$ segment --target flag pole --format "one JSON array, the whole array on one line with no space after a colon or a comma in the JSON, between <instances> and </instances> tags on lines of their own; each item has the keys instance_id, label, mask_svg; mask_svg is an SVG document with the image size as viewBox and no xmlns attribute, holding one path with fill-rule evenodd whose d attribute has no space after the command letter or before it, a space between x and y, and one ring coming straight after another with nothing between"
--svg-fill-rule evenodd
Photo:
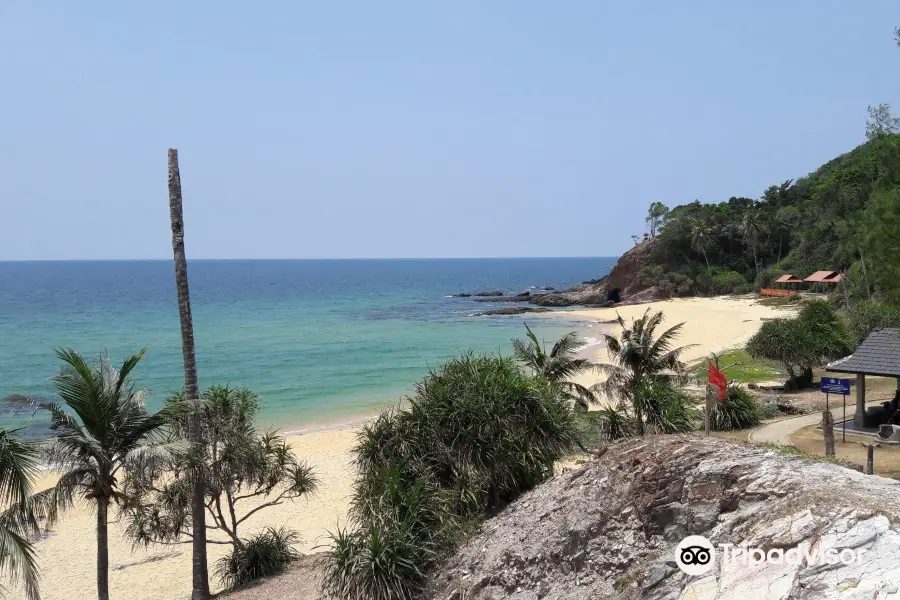
<instances>
[{"instance_id":1,"label":"flag pole","mask_svg":"<svg viewBox=\"0 0 900 600\"><path fill-rule=\"evenodd\" d=\"M708 383L707 388L705 412L705 433L706 437L710 437L710 424L711 402L712 387Z\"/></svg>"},{"instance_id":2,"label":"flag pole","mask_svg":"<svg viewBox=\"0 0 900 600\"><path fill-rule=\"evenodd\" d=\"M707 381L706 392L704 417L705 425L705 436L709 437L710 435L711 398L712 398L713 388L711 379L708 375ZM715 359L716 365L718 364L718 358L713 352L712 355ZM712 361L709 361L709 371L711 374Z\"/></svg>"}]
</instances>

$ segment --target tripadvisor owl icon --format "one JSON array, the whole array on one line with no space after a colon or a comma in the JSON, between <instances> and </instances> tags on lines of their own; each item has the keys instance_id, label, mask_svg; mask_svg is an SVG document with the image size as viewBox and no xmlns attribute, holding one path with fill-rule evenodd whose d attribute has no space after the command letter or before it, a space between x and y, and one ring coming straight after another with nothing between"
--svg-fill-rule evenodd
<instances>
[{"instance_id":1,"label":"tripadvisor owl icon","mask_svg":"<svg viewBox=\"0 0 900 600\"><path fill-rule=\"evenodd\" d=\"M715 549L712 543L706 537L693 535L685 538L677 545L675 552L675 560L680 570L689 575L695 576L705 574L713 568L715 563Z\"/></svg>"}]
</instances>

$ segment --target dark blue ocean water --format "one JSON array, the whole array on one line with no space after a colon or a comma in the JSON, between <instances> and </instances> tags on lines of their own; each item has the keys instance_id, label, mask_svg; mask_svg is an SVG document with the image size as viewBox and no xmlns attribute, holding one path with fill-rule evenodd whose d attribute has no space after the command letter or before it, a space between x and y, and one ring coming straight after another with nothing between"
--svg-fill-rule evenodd
<instances>
[{"instance_id":1,"label":"dark blue ocean water","mask_svg":"<svg viewBox=\"0 0 900 600\"><path fill-rule=\"evenodd\" d=\"M261 424L295 429L348 419L397 400L434 365L463 350L510 353L510 338L522 336L524 316L548 341L573 328L565 321L529 315L506 318L470 317L474 310L497 307L449 297L453 293L497 289L512 293L545 286L560 288L606 274L615 258L563 258L549 259L344 260L190 261L189 272L201 389L214 383L248 386L262 396ZM50 379L59 368L52 349L68 345L93 358L106 347L115 363L146 346L149 351L135 372L137 385L149 388L148 404L158 408L166 394L183 386L179 327L172 261L107 261L101 262L0 262L0 397L12 393L50 396L53 390ZM4 425L20 424L20 417L3 416Z\"/></svg>"}]
</instances>

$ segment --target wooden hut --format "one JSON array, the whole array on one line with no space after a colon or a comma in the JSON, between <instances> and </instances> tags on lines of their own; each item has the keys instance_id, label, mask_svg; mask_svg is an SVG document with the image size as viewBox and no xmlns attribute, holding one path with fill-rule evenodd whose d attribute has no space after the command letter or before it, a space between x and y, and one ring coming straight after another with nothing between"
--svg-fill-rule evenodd
<instances>
[{"instance_id":1,"label":"wooden hut","mask_svg":"<svg viewBox=\"0 0 900 600\"><path fill-rule=\"evenodd\" d=\"M854 425L858 427L875 427L885 422L891 415L877 408L866 411L865 405L866 385L866 375L897 378L897 392L894 403L895 409L900 398L900 329L894 328L875 329L862 343L856 351L851 355L835 361L825 366L827 372L856 374L856 408L854 416Z\"/></svg>"},{"instance_id":2,"label":"wooden hut","mask_svg":"<svg viewBox=\"0 0 900 600\"><path fill-rule=\"evenodd\" d=\"M775 297L784 296L788 296L798 291L800 286L803 282L803 280L791 274L785 274L778 278L774 283L774 288L764 288L759 291L762 296L770 296Z\"/></svg>"},{"instance_id":3,"label":"wooden hut","mask_svg":"<svg viewBox=\"0 0 900 600\"><path fill-rule=\"evenodd\" d=\"M840 272L832 271L817 271L805 279L804 281L810 285L811 289L817 290L822 292L833 290L835 285L841 282L842 276Z\"/></svg>"}]
</instances>

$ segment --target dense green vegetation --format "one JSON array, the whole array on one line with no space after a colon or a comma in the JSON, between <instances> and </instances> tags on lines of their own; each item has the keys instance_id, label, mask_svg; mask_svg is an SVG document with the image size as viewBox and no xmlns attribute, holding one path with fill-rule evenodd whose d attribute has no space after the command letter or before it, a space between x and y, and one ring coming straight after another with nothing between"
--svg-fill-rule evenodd
<instances>
[{"instance_id":1,"label":"dense green vegetation","mask_svg":"<svg viewBox=\"0 0 900 600\"><path fill-rule=\"evenodd\" d=\"M825 300L815 300L804 305L797 317L780 319L765 322L760 329L748 342L747 351L753 358L780 361L789 377L790 384L794 389L809 386L812 380L812 369L834 359L844 356L850 352L853 344L853 339L843 319L838 313L833 304Z\"/></svg>"},{"instance_id":2,"label":"dense green vegetation","mask_svg":"<svg viewBox=\"0 0 900 600\"><path fill-rule=\"evenodd\" d=\"M98 366L92 367L74 349L56 351L64 366L53 380L61 402L36 401L22 396L13 397L14 402L50 413L50 427L55 435L42 445L43 455L49 467L62 473L55 486L43 494L43 503L55 509L67 509L79 498L92 504L96 517L97 565L97 588L99 600L109 600L108 572L109 568L108 515L111 505L129 503L128 489L119 485L119 478L138 462L162 459L170 454L171 448L161 440L161 432L173 414L168 407L154 414L148 413L143 402L144 390L136 389L129 375L144 355L144 351L125 360L119 370L114 369L105 351Z\"/></svg>"},{"instance_id":3,"label":"dense green vegetation","mask_svg":"<svg viewBox=\"0 0 900 600\"><path fill-rule=\"evenodd\" d=\"M639 276L644 283L659 285L666 294L682 295L742 292L769 285L786 271L804 278L818 269L845 272L847 288L837 290L852 301L873 298L900 301L900 134L900 120L893 118L886 105L870 108L866 143L826 163L807 176L768 187L759 198L733 197L721 203L692 202L674 207L662 216L657 202L652 205L647 220L658 231L651 264L645 265Z\"/></svg>"},{"instance_id":4,"label":"dense green vegetation","mask_svg":"<svg viewBox=\"0 0 900 600\"><path fill-rule=\"evenodd\" d=\"M126 475L124 488L129 498L124 510L130 521L126 532L139 544L174 542L192 535L192 467L199 465L204 475L205 488L204 509L207 513L207 529L218 532L228 539L208 538L206 542L231 545L230 551L217 565L218 576L226 588L238 586L256 578L276 574L296 556L290 548L297 540L296 534L288 529L270 529L246 538L242 533L244 523L260 510L310 495L319 484L311 467L298 460L280 435L274 431L256 431L255 420L259 407L258 396L248 389L213 385L199 396L202 453L198 456L180 452L159 456L146 456L134 461ZM166 409L171 416L167 423L173 442L187 449L188 420L192 405L182 392L167 399Z\"/></svg>"},{"instance_id":5,"label":"dense green vegetation","mask_svg":"<svg viewBox=\"0 0 900 600\"><path fill-rule=\"evenodd\" d=\"M710 413L710 429L717 431L725 431L746 429L758 426L763 418L763 412L760 406L745 388L737 385L729 385L725 399L715 402Z\"/></svg>"},{"instance_id":6,"label":"dense green vegetation","mask_svg":"<svg viewBox=\"0 0 900 600\"><path fill-rule=\"evenodd\" d=\"M657 334L657 330L665 318L661 311L653 313L648 309L642 316L627 324L621 316L617 318L621 331L618 337L604 334L604 340L613 362L596 366L608 376L602 387L611 398L619 398L618 411L627 414L633 421L634 430L641 436L648 430L668 433L689 428L690 416L685 404L685 398L676 393L672 385L672 378L684 374L685 366L679 359L686 347L675 347L673 343L683 324L677 324Z\"/></svg>"},{"instance_id":7,"label":"dense green vegetation","mask_svg":"<svg viewBox=\"0 0 900 600\"><path fill-rule=\"evenodd\" d=\"M540 376L530 377L510 358L466 354L439 367L418 384L408 406L387 411L363 428L354 451L359 473L350 507L352 529L336 531L326 565L325 590L333 597L347 600L416 598L436 560L475 524L552 475L555 461L574 447L576 432L571 404L554 383Z\"/></svg>"},{"instance_id":8,"label":"dense green vegetation","mask_svg":"<svg viewBox=\"0 0 900 600\"><path fill-rule=\"evenodd\" d=\"M513 340L514 356L531 372L532 376L543 378L555 384L559 389L561 394L580 410L585 411L597 400L594 391L570 380L576 376L592 370L596 367L588 360L577 356L581 341L574 332L567 334L554 343L549 353L530 328L525 324L528 342L517 339Z\"/></svg>"}]
</instances>

